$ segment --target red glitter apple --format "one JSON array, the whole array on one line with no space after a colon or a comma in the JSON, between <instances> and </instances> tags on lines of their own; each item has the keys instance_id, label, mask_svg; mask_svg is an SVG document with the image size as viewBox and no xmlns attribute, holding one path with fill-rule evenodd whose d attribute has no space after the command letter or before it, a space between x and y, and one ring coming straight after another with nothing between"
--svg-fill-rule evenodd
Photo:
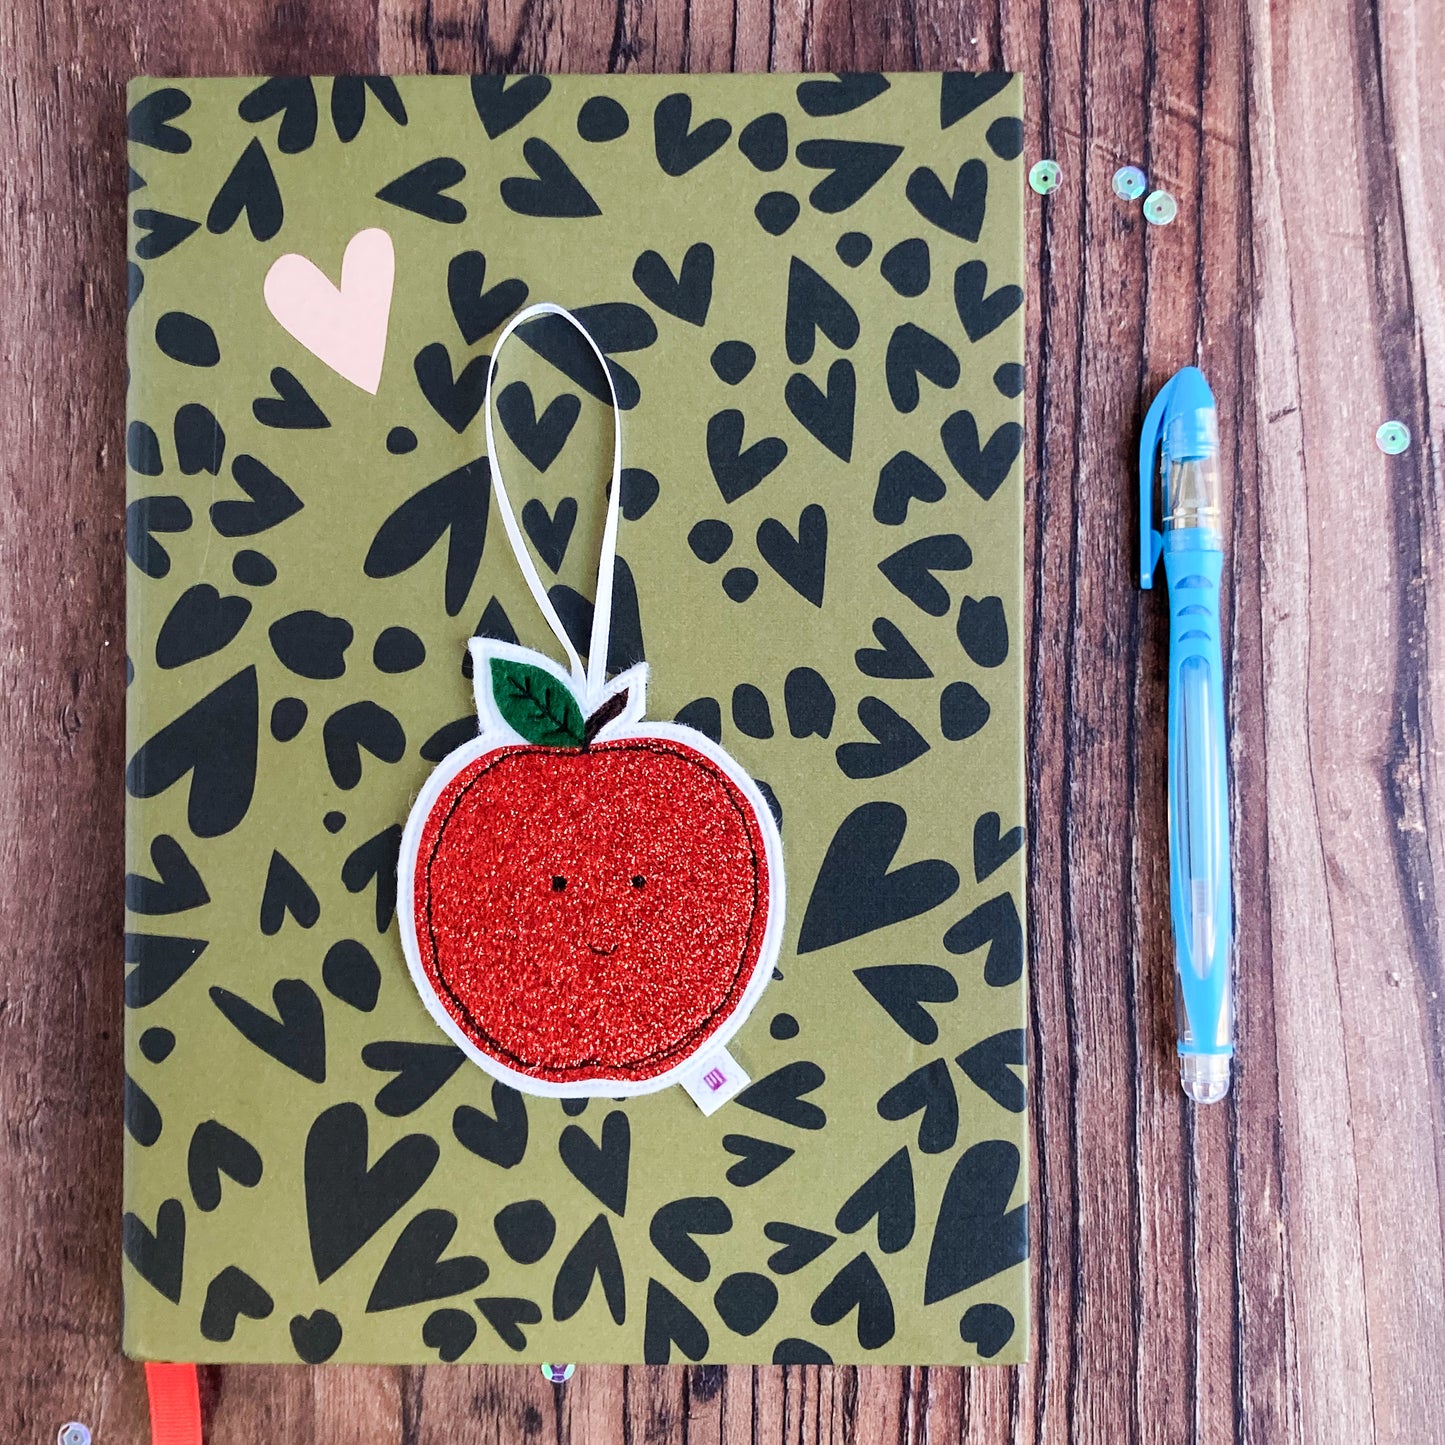
<instances>
[{"instance_id":1,"label":"red glitter apple","mask_svg":"<svg viewBox=\"0 0 1445 1445\"><path fill-rule=\"evenodd\" d=\"M589 712L585 686L541 654L510 644L475 638L471 646L481 734L442 761L415 802L405 831L398 874L398 910L406 959L425 1004L446 1032L485 1070L526 1092L568 1096L650 1093L678 1079L722 1047L741 1025L773 972L784 914L781 848L775 821L756 785L718 745L687 726L642 723L647 668L635 667L604 686Z\"/></svg>"}]
</instances>

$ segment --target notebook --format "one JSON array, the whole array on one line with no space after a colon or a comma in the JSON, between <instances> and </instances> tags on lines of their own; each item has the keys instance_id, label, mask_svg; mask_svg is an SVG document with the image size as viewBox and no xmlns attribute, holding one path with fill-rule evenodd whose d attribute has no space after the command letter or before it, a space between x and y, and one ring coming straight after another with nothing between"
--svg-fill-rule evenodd
<instances>
[{"instance_id":1,"label":"notebook","mask_svg":"<svg viewBox=\"0 0 1445 1445\"><path fill-rule=\"evenodd\" d=\"M1015 77L936 75L140 79L130 89L124 1349L134 1357L200 1361L1002 1363L1025 1358L1028 1338L1022 655L1022 125ZM561 699L534 776L510 775L455 853L445 940L476 989L511 989L506 940L549 929L547 985L491 999L502 1022L473 1031L417 956L413 884L442 845L405 831L477 738L539 679ZM565 638L587 666L610 490L618 510L608 638L593 702L636 688L599 723L526 581L501 513L482 416L489 362L505 325L537 302L567 309L523 322L496 359L494 452L522 541ZM716 808L744 820L734 832L643 773L591 794L566 769L628 752L628 728L717 765ZM585 867L623 831L653 851L608 897ZM594 1060L583 1094L537 1086L581 1075L499 1064L536 1044L557 1060ZM631 1074L634 1027L701 1040ZM704 1008L722 955L752 985ZM633 940L625 976L593 927ZM621 421L621 470L613 490L611 380Z\"/></svg>"}]
</instances>

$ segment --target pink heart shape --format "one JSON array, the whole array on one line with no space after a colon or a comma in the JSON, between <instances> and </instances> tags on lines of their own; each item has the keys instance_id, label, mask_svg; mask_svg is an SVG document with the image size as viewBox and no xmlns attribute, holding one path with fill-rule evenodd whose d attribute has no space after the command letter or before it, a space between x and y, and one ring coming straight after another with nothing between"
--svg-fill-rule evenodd
<instances>
[{"instance_id":1,"label":"pink heart shape","mask_svg":"<svg viewBox=\"0 0 1445 1445\"><path fill-rule=\"evenodd\" d=\"M271 265L262 288L268 309L282 327L329 368L375 396L382 372L394 278L394 248L389 234L378 227L357 232L345 247L339 290L311 260L295 252L282 255Z\"/></svg>"}]
</instances>

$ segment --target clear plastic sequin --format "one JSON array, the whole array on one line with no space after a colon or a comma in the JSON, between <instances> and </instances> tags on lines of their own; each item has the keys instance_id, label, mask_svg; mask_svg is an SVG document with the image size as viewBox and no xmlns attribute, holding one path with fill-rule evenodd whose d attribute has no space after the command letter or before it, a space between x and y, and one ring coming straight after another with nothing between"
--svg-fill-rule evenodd
<instances>
[{"instance_id":1,"label":"clear plastic sequin","mask_svg":"<svg viewBox=\"0 0 1445 1445\"><path fill-rule=\"evenodd\" d=\"M1061 179L1061 169L1058 163L1050 158L1035 162L1029 173L1029 184L1034 191L1041 195L1047 195L1057 188Z\"/></svg>"},{"instance_id":2,"label":"clear plastic sequin","mask_svg":"<svg viewBox=\"0 0 1445 1445\"><path fill-rule=\"evenodd\" d=\"M1172 223L1178 214L1178 205L1176 199L1167 190L1154 190L1146 199L1142 207L1145 218L1151 225L1162 226Z\"/></svg>"},{"instance_id":3,"label":"clear plastic sequin","mask_svg":"<svg viewBox=\"0 0 1445 1445\"><path fill-rule=\"evenodd\" d=\"M1387 455L1400 455L1409 448L1411 441L1411 434L1409 429L1404 423L1397 420L1390 420L1382 424L1378 429L1376 435L1376 443L1380 450Z\"/></svg>"},{"instance_id":4,"label":"clear plastic sequin","mask_svg":"<svg viewBox=\"0 0 1445 1445\"><path fill-rule=\"evenodd\" d=\"M1147 183L1145 174L1140 168L1131 165L1123 167L1116 171L1112 179L1112 188L1116 196L1123 200L1134 201L1144 194Z\"/></svg>"},{"instance_id":5,"label":"clear plastic sequin","mask_svg":"<svg viewBox=\"0 0 1445 1445\"><path fill-rule=\"evenodd\" d=\"M83 1423L76 1421L71 1421L61 1426L57 1438L58 1445L91 1445L92 1435L90 1429Z\"/></svg>"}]
</instances>

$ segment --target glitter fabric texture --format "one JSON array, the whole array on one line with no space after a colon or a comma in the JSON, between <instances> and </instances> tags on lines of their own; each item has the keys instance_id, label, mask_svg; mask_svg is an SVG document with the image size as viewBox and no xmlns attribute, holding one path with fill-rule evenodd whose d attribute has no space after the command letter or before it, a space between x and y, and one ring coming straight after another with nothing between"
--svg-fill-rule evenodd
<instances>
[{"instance_id":1,"label":"glitter fabric texture","mask_svg":"<svg viewBox=\"0 0 1445 1445\"><path fill-rule=\"evenodd\" d=\"M770 898L767 856L761 827L752 805L725 771L707 755L671 738L636 736L577 747L499 746L464 766L439 793L422 830L416 864L415 928L420 961L444 1009L478 1050L515 1071L554 1085L584 1079L642 1081L658 1077L696 1053L739 1006L762 949Z\"/></svg>"}]
</instances>

